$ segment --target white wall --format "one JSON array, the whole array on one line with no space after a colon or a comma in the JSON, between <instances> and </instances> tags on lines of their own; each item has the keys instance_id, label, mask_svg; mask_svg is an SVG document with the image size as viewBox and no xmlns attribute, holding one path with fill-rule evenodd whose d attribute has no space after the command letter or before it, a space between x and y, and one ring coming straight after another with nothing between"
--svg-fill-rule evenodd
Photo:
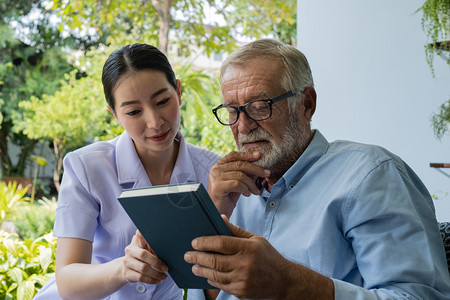
<instances>
[{"instance_id":1,"label":"white wall","mask_svg":"<svg viewBox=\"0 0 450 300\"><path fill-rule=\"evenodd\" d=\"M437 112L440 104L450 98L450 68L440 56L435 58L435 78L433 78L426 60L423 46L427 43L427 38L421 27L422 14L414 12L423 4L424 0L380 0L376 1L362 0L298 0L298 47L307 57L311 66L318 96L318 107L312 123L312 127L320 129L329 141L344 139L380 145L402 157L416 172L424 182L431 194L436 194L441 198L435 201L437 219L450 221L450 178L429 166L429 162L450 162L450 134L440 142L434 137L430 119L433 112ZM449 174L450 169L441 169Z\"/></svg>"}]
</instances>

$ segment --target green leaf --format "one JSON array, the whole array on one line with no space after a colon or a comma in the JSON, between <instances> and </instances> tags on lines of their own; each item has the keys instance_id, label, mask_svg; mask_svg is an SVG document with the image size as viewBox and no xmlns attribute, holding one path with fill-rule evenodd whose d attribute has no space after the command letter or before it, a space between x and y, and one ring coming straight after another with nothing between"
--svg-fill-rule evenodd
<instances>
[{"instance_id":1,"label":"green leaf","mask_svg":"<svg viewBox=\"0 0 450 300\"><path fill-rule=\"evenodd\" d=\"M18 287L17 294L17 299L27 300L31 300L33 298L35 291L35 289L34 282L26 280L26 281L21 282Z\"/></svg>"},{"instance_id":2,"label":"green leaf","mask_svg":"<svg viewBox=\"0 0 450 300\"><path fill-rule=\"evenodd\" d=\"M23 276L22 272L24 272L19 268L15 267L11 269L7 271L7 273L10 278L15 282L20 283L23 281Z\"/></svg>"},{"instance_id":3,"label":"green leaf","mask_svg":"<svg viewBox=\"0 0 450 300\"><path fill-rule=\"evenodd\" d=\"M47 160L44 157L36 156L33 155L29 158L34 161L39 165L44 166L48 165L47 164Z\"/></svg>"},{"instance_id":4,"label":"green leaf","mask_svg":"<svg viewBox=\"0 0 450 300\"><path fill-rule=\"evenodd\" d=\"M33 280L35 282L42 286L50 279L53 273L49 273L45 275L40 275L32 274L34 275ZM30 278L31 280L31 277Z\"/></svg>"},{"instance_id":5,"label":"green leaf","mask_svg":"<svg viewBox=\"0 0 450 300\"><path fill-rule=\"evenodd\" d=\"M43 246L40 247L39 261L44 273L45 273L52 262L52 250L51 248L47 248Z\"/></svg>"},{"instance_id":6,"label":"green leaf","mask_svg":"<svg viewBox=\"0 0 450 300\"><path fill-rule=\"evenodd\" d=\"M8 287L7 292L8 293L12 292L13 290L17 288L18 284L19 283L14 282Z\"/></svg>"}]
</instances>

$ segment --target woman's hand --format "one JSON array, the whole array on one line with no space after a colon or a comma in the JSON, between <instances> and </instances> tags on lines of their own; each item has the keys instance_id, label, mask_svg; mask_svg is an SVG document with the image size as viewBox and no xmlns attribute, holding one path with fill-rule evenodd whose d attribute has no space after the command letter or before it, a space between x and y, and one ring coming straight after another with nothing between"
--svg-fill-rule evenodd
<instances>
[{"instance_id":1,"label":"woman's hand","mask_svg":"<svg viewBox=\"0 0 450 300\"><path fill-rule=\"evenodd\" d=\"M167 265L157 257L144 238L138 229L134 235L130 244L125 249L125 254L122 266L122 275L125 282L140 282L150 284L157 284L164 280L169 276L166 273L168 269Z\"/></svg>"}]
</instances>

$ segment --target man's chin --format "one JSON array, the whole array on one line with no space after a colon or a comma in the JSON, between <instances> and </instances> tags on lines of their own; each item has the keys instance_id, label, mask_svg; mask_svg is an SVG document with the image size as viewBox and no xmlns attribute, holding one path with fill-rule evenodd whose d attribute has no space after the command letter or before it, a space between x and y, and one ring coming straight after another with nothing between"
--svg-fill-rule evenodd
<instances>
[{"instance_id":1,"label":"man's chin","mask_svg":"<svg viewBox=\"0 0 450 300\"><path fill-rule=\"evenodd\" d=\"M265 169L271 170L271 169L276 162L276 159L273 157L262 156L259 160L252 162L254 164Z\"/></svg>"}]
</instances>

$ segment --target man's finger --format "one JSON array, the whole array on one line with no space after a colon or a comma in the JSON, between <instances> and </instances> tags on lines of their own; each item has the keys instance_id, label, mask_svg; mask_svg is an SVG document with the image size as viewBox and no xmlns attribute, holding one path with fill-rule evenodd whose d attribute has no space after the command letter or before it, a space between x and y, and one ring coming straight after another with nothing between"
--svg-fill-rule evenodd
<instances>
[{"instance_id":1,"label":"man's finger","mask_svg":"<svg viewBox=\"0 0 450 300\"><path fill-rule=\"evenodd\" d=\"M254 151L256 152L244 152L232 151L226 155L221 159L217 162L218 165L228 163L234 161L248 161L250 162L255 161L259 159L261 155L260 152Z\"/></svg>"},{"instance_id":2,"label":"man's finger","mask_svg":"<svg viewBox=\"0 0 450 300\"><path fill-rule=\"evenodd\" d=\"M270 175L270 171L265 169L250 162L241 160L236 160L238 161L233 161L226 163L221 164L217 163L211 170L213 177L218 175L222 175L227 172L231 172L236 171L242 172L248 176L256 178L257 177L266 177Z\"/></svg>"},{"instance_id":3,"label":"man's finger","mask_svg":"<svg viewBox=\"0 0 450 300\"><path fill-rule=\"evenodd\" d=\"M223 219L230 230L233 236L243 238L250 238L255 235L247 231L240 227L233 224L228 220L227 216L222 214L222 219Z\"/></svg>"}]
</instances>

